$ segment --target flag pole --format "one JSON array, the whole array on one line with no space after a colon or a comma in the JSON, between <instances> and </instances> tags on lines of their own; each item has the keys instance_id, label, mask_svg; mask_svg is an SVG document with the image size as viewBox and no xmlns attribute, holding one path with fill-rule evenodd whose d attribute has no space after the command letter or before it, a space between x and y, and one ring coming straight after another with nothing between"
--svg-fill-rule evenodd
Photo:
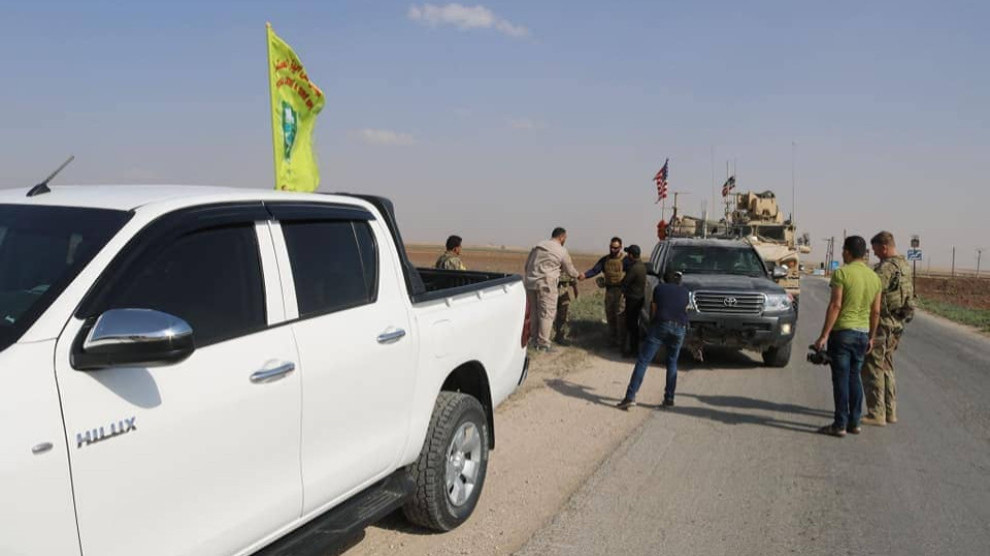
<instances>
[{"instance_id":1,"label":"flag pole","mask_svg":"<svg viewBox=\"0 0 990 556\"><path fill-rule=\"evenodd\" d=\"M273 162L274 189L279 190L278 177L278 167L277 163L278 157L278 147L275 138L278 131L276 127L276 108L274 92L272 56L272 27L270 22L266 22L266 37L267 59L268 66L267 70L268 76L270 107L271 114L272 134Z\"/></svg>"},{"instance_id":2,"label":"flag pole","mask_svg":"<svg viewBox=\"0 0 990 556\"><path fill-rule=\"evenodd\" d=\"M709 206L709 208L713 214L715 213L716 193L716 179L715 168L714 145L711 145L710 151L711 159L710 157L711 165L711 185L712 189L711 192L712 194Z\"/></svg>"}]
</instances>

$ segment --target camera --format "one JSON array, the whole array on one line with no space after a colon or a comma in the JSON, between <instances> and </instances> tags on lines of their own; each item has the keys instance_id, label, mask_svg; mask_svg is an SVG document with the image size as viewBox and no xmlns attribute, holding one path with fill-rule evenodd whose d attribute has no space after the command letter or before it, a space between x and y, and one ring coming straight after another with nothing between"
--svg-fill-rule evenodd
<instances>
[{"instance_id":1,"label":"camera","mask_svg":"<svg viewBox=\"0 0 990 556\"><path fill-rule=\"evenodd\" d=\"M809 348L810 352L806 356L808 362L818 365L829 365L831 362L831 358L825 350L817 350L814 345L810 345Z\"/></svg>"}]
</instances>

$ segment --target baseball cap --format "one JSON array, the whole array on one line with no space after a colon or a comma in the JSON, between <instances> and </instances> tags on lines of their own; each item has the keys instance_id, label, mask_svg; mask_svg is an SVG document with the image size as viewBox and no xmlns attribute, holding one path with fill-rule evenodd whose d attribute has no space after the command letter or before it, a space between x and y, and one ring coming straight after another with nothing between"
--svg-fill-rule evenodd
<instances>
[{"instance_id":1,"label":"baseball cap","mask_svg":"<svg viewBox=\"0 0 990 556\"><path fill-rule=\"evenodd\" d=\"M625 248L624 251L630 254L635 257L639 257L641 254L640 246L633 244Z\"/></svg>"}]
</instances>

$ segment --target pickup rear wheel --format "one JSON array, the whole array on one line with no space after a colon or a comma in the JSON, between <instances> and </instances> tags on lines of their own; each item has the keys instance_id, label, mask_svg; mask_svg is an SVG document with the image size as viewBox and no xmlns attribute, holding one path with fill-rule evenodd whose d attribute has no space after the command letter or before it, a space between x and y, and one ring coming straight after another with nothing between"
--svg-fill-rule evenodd
<instances>
[{"instance_id":1,"label":"pickup rear wheel","mask_svg":"<svg viewBox=\"0 0 990 556\"><path fill-rule=\"evenodd\" d=\"M768 349L761 354L766 365L772 367L786 367L790 359L792 342L787 342L786 344Z\"/></svg>"},{"instance_id":2,"label":"pickup rear wheel","mask_svg":"<svg viewBox=\"0 0 990 556\"><path fill-rule=\"evenodd\" d=\"M404 508L404 514L411 523L439 531L449 531L464 522L472 513L479 499L487 473L489 437L488 423L483 408L478 400L469 395L452 392L441 392L437 399L425 442L418 460L409 468L417 490Z\"/></svg>"}]
</instances>

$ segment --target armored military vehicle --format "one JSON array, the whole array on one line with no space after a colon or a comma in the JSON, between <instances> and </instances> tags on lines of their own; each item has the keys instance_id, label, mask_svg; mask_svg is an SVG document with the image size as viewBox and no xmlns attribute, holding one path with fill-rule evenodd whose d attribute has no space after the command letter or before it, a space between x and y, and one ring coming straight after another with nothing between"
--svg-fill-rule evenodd
<instances>
[{"instance_id":1,"label":"armored military vehicle","mask_svg":"<svg viewBox=\"0 0 990 556\"><path fill-rule=\"evenodd\" d=\"M796 305L800 292L800 271L799 254L810 252L810 247L807 243L807 237L797 238L795 223L790 219L785 220L773 192L765 191L761 193L748 192L737 195L736 208L730 213L727 227L729 236L745 239L753 245L766 263L786 267L788 271L787 276L777 281L793 297Z\"/></svg>"},{"instance_id":2,"label":"armored military vehicle","mask_svg":"<svg viewBox=\"0 0 990 556\"><path fill-rule=\"evenodd\" d=\"M672 237L697 238L704 237L742 239L752 244L769 268L780 266L787 267L787 275L776 280L792 296L796 307L800 292L800 271L799 254L811 252L807 236L797 237L795 223L790 219L785 220L773 192L767 191L761 193L750 192L735 194L736 206L732 211L727 209L725 218L717 221L701 219L689 216L675 216L671 220L670 229Z\"/></svg>"}]
</instances>

